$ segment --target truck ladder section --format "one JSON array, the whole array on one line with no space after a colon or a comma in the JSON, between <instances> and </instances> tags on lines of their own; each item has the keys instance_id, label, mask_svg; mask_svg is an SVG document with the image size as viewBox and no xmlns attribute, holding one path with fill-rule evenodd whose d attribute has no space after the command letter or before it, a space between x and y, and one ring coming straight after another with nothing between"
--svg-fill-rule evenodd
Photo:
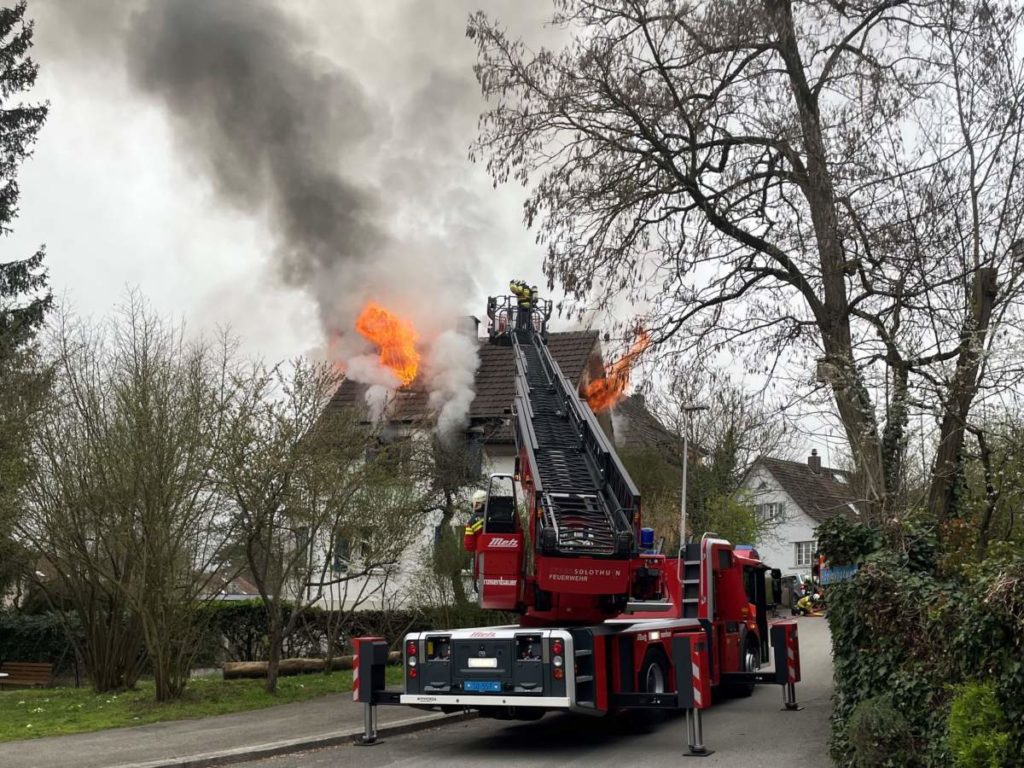
<instances>
[{"instance_id":1,"label":"truck ladder section","mask_svg":"<svg viewBox=\"0 0 1024 768\"><path fill-rule=\"evenodd\" d=\"M544 511L538 545L544 555L611 557L629 558L634 547L633 516L638 506L639 494L626 474L596 420L561 372L541 337L531 329L520 329L511 333L516 365L516 444L527 454L539 508Z\"/></svg>"},{"instance_id":2,"label":"truck ladder section","mask_svg":"<svg viewBox=\"0 0 1024 768\"><path fill-rule=\"evenodd\" d=\"M699 617L699 608L701 565L701 550L702 544L698 542L691 542L686 544L683 557L681 577L682 613L682 618L690 618L695 619Z\"/></svg>"}]
</instances>

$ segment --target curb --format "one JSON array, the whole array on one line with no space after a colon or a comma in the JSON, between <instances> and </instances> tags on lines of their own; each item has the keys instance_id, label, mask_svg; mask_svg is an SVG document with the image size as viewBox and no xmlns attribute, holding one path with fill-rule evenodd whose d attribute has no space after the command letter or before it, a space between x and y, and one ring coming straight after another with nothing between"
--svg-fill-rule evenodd
<instances>
[{"instance_id":1,"label":"curb","mask_svg":"<svg viewBox=\"0 0 1024 768\"><path fill-rule=\"evenodd\" d=\"M353 744L363 732L363 728L359 727L322 735L285 740L177 758L167 758L138 763L118 764L110 768L208 768L311 750ZM379 738L406 734L444 725L453 724L476 718L477 712L464 712L453 714L434 714L401 720L378 726L377 732Z\"/></svg>"}]
</instances>

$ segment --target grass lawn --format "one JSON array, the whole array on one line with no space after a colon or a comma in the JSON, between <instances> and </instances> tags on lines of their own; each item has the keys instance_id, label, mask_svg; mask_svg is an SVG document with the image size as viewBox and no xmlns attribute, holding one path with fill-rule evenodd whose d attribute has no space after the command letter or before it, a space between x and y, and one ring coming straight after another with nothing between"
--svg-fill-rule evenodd
<instances>
[{"instance_id":1,"label":"grass lawn","mask_svg":"<svg viewBox=\"0 0 1024 768\"><path fill-rule=\"evenodd\" d=\"M187 719L245 711L304 700L327 694L351 693L351 671L335 671L331 675L313 674L279 678L277 695L265 694L262 680L225 680L213 678L191 680L181 700L164 704L155 704L152 681L141 681L135 690L116 694L96 695L89 687L9 690L0 692L0 742L91 731L171 720ZM399 685L402 681L402 666L388 666L387 685Z\"/></svg>"}]
</instances>

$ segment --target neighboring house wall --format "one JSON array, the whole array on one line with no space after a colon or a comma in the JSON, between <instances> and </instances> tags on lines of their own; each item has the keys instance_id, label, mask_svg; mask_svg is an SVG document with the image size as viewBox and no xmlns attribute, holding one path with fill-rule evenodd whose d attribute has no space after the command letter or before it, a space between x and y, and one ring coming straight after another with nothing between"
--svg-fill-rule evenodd
<instances>
[{"instance_id":1,"label":"neighboring house wall","mask_svg":"<svg viewBox=\"0 0 1024 768\"><path fill-rule=\"evenodd\" d=\"M768 470L756 465L745 479L741 489L750 492L752 503L761 511L765 507L761 505L781 504L781 514L777 520L770 523L763 540L755 545L764 563L773 568L779 568L784 575L811 576L811 567L809 562L805 565L797 565L797 543L813 542L817 523L799 507ZM813 544L809 549L814 550Z\"/></svg>"}]
</instances>

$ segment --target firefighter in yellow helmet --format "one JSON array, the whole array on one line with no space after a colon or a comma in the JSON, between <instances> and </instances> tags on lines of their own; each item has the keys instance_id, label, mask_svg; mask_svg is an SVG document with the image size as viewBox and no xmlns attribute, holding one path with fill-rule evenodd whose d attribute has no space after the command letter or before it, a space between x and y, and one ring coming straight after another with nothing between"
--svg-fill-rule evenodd
<instances>
[{"instance_id":1,"label":"firefighter in yellow helmet","mask_svg":"<svg viewBox=\"0 0 1024 768\"><path fill-rule=\"evenodd\" d=\"M471 515L464 532L464 547L467 551L471 552L475 551L478 536L482 532L484 523L484 511L487 498L486 492L482 490L478 490L473 493L471 502L472 506Z\"/></svg>"},{"instance_id":2,"label":"firefighter in yellow helmet","mask_svg":"<svg viewBox=\"0 0 1024 768\"><path fill-rule=\"evenodd\" d=\"M536 298L536 288L532 289L522 280L514 280L510 282L510 290L517 299L518 306L525 309L531 308Z\"/></svg>"}]
</instances>

